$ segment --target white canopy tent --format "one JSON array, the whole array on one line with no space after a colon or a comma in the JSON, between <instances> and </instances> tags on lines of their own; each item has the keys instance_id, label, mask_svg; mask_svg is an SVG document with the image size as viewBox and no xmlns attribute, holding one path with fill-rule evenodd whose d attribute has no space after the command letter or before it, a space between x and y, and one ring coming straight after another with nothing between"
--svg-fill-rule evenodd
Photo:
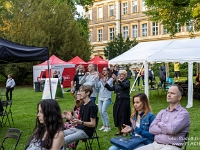
<instances>
[{"instance_id":1,"label":"white canopy tent","mask_svg":"<svg viewBox=\"0 0 200 150\"><path fill-rule=\"evenodd\" d=\"M186 107L189 108L193 106L193 62L200 62L200 38L195 38L197 39L188 39L168 40L162 41L142 42L140 43L126 52L120 55L109 61L109 64L118 64L120 65L125 64L142 63L144 64L145 72L145 93L148 97L148 63L161 62L178 62L182 63L184 62L188 62L188 103Z\"/></svg>"}]
</instances>

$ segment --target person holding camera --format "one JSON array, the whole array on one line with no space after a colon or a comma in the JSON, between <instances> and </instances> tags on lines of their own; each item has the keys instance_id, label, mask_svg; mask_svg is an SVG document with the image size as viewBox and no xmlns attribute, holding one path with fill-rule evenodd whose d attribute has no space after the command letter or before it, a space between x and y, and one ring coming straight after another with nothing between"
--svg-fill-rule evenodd
<instances>
[{"instance_id":1,"label":"person holding camera","mask_svg":"<svg viewBox=\"0 0 200 150\"><path fill-rule=\"evenodd\" d=\"M14 89L15 83L14 79L13 79L11 74L9 74L8 77L6 84L6 100L12 100L12 92ZM10 93L10 97L9 99L8 93Z\"/></svg>"}]
</instances>

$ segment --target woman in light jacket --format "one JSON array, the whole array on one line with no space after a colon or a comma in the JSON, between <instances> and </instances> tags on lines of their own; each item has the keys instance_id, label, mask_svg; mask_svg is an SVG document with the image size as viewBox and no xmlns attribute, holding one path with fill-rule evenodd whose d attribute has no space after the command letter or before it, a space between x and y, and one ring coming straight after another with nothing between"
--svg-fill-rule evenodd
<instances>
[{"instance_id":1,"label":"woman in light jacket","mask_svg":"<svg viewBox=\"0 0 200 150\"><path fill-rule=\"evenodd\" d=\"M108 90L107 91L107 87L106 89L105 86L104 79L105 81L105 82L111 86L113 85L113 81L112 74L109 68L108 67L104 67L103 70L102 75L98 78L97 76L96 81L97 88L99 88L98 100L98 104L99 110L103 124L103 126L98 130L104 130L102 131L107 132L111 130L110 128L110 124L109 117L107 111L108 107L111 102L112 92Z\"/></svg>"},{"instance_id":2,"label":"woman in light jacket","mask_svg":"<svg viewBox=\"0 0 200 150\"><path fill-rule=\"evenodd\" d=\"M154 135L149 132L149 128L151 124L155 118L155 116L151 111L151 109L148 98L147 97L144 93L140 93L134 96L133 97L133 112L132 112L130 120L132 125L131 126L127 125L124 124L125 129L122 129L122 132L126 133L130 132L131 138L133 138L136 136L138 136L146 139L146 143L139 144L135 149L144 145L146 145L153 142L154 140ZM116 146L112 146L108 149L111 150L123 150Z\"/></svg>"}]
</instances>

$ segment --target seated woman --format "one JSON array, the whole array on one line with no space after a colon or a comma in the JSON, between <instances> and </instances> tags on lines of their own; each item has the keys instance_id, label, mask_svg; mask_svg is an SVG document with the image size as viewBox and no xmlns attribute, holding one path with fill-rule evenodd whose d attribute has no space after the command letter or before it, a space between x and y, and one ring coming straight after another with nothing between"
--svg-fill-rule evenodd
<instances>
[{"instance_id":1,"label":"seated woman","mask_svg":"<svg viewBox=\"0 0 200 150\"><path fill-rule=\"evenodd\" d=\"M125 133L131 132L131 138L133 138L136 136L140 136L141 138L145 138L147 139L147 143L141 144L134 148L137 148L146 144L152 143L154 140L154 135L149 132L149 128L151 123L152 123L155 118L155 116L151 111L151 109L148 98L147 97L144 93L140 93L134 96L133 97L133 111L130 119L132 126L126 125L124 124L125 129L122 129L122 132ZM108 149L111 150L122 150L118 147L116 146L112 146Z\"/></svg>"},{"instance_id":2,"label":"seated woman","mask_svg":"<svg viewBox=\"0 0 200 150\"><path fill-rule=\"evenodd\" d=\"M40 101L37 106L37 111L36 125L34 129L33 139L30 144L27 150L34 150L38 149L45 150L61 150L64 144L63 122L62 119L61 112L60 108L58 104L55 100L51 99L46 99L41 101Z\"/></svg>"},{"instance_id":3,"label":"seated woman","mask_svg":"<svg viewBox=\"0 0 200 150\"><path fill-rule=\"evenodd\" d=\"M196 77L196 85L200 85L200 73L198 73L198 75Z\"/></svg>"}]
</instances>

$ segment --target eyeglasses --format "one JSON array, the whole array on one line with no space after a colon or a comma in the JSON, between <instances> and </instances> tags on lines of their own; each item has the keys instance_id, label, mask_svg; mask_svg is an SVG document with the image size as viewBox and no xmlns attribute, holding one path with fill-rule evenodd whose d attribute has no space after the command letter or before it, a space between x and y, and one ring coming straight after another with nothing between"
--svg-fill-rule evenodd
<instances>
[{"instance_id":1,"label":"eyeglasses","mask_svg":"<svg viewBox=\"0 0 200 150\"><path fill-rule=\"evenodd\" d=\"M106 71L108 70L104 70L102 71Z\"/></svg>"}]
</instances>

